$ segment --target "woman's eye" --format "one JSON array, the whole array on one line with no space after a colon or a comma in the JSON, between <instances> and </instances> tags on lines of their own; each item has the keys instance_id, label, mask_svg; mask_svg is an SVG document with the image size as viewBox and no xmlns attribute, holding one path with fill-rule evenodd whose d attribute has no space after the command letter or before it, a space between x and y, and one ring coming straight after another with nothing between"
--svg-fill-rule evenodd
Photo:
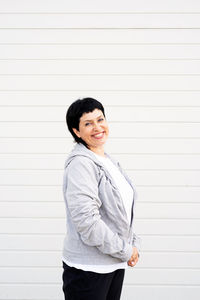
<instances>
[{"instance_id":1,"label":"woman's eye","mask_svg":"<svg viewBox=\"0 0 200 300\"><path fill-rule=\"evenodd\" d=\"M105 119L101 118L100 117L99 121L103 121Z\"/></svg>"},{"instance_id":2,"label":"woman's eye","mask_svg":"<svg viewBox=\"0 0 200 300\"><path fill-rule=\"evenodd\" d=\"M85 127L86 126L90 125L90 123L85 123Z\"/></svg>"}]
</instances>

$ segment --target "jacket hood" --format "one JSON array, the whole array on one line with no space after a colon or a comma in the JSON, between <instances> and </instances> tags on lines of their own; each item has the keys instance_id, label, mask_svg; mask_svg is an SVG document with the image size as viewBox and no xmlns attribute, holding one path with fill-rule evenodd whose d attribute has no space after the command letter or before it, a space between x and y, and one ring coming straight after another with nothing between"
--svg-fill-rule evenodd
<instances>
[{"instance_id":1,"label":"jacket hood","mask_svg":"<svg viewBox=\"0 0 200 300\"><path fill-rule=\"evenodd\" d=\"M88 157L90 159L99 166L102 167L104 167L102 163L98 160L93 152L94 151L89 150L87 147L80 143L81 144L76 144L66 160L64 166L65 169L73 159L73 158L77 156L81 156ZM107 157L109 157L116 166L116 162L106 153L105 153Z\"/></svg>"},{"instance_id":2,"label":"jacket hood","mask_svg":"<svg viewBox=\"0 0 200 300\"><path fill-rule=\"evenodd\" d=\"M79 144L77 143L74 147L73 149L66 160L64 166L64 168L68 168L67 167L70 163L76 156L80 156L87 157L90 159L97 165L102 169L103 169L106 174L110 177L109 172L105 167L101 161L97 159L94 153L81 143ZM121 167L119 163L116 161L109 155L105 152L106 157L107 157L116 165L132 187L134 189L133 183ZM114 182L113 185L115 186Z\"/></svg>"}]
</instances>

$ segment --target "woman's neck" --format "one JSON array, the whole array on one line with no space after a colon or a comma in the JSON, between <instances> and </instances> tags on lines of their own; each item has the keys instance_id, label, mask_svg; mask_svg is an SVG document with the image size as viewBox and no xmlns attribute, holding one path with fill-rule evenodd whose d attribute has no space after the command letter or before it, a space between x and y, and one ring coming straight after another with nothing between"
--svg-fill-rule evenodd
<instances>
[{"instance_id":1,"label":"woman's neck","mask_svg":"<svg viewBox=\"0 0 200 300\"><path fill-rule=\"evenodd\" d=\"M95 154L105 157L104 147L95 147L97 148L93 147L89 149L95 153Z\"/></svg>"}]
</instances>

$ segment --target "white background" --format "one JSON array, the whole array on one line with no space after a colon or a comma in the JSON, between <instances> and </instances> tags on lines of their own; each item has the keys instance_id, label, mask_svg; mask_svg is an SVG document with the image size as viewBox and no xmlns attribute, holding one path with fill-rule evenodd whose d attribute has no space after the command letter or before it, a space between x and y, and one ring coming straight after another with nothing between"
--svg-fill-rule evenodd
<instances>
[{"instance_id":1,"label":"white background","mask_svg":"<svg viewBox=\"0 0 200 300\"><path fill-rule=\"evenodd\" d=\"M173 300L200 299L200 112L200 2L196 0L140 1L103 1L0 0L0 234L0 300L63 300L61 277L61 254L65 225L65 213L62 195L62 177L64 160L74 144L65 125L65 114L69 104L78 98L88 96L96 98L104 104L110 126L110 138L106 150L117 158L135 183L139 195L135 212L135 227L143 242L140 262L135 268L127 271L121 300Z\"/></svg>"}]
</instances>

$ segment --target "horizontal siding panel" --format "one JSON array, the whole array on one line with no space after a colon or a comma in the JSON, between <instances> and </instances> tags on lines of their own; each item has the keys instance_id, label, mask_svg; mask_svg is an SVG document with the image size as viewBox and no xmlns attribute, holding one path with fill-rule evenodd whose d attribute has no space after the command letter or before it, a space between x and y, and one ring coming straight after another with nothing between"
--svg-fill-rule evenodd
<instances>
[{"instance_id":1,"label":"horizontal siding panel","mask_svg":"<svg viewBox=\"0 0 200 300\"><path fill-rule=\"evenodd\" d=\"M199 106L200 91L149 91L105 91L99 90L97 91L91 90L91 86L90 89L86 91L82 91L77 88L73 91L0 91L1 105L10 106L43 106L47 107L51 105L56 106L62 106L66 108L74 101L80 97L81 98L90 96L99 100L105 105L120 106L146 106L144 107L155 106ZM123 105L122 104L122 98L123 100Z\"/></svg>"},{"instance_id":2,"label":"horizontal siding panel","mask_svg":"<svg viewBox=\"0 0 200 300\"><path fill-rule=\"evenodd\" d=\"M1 208L0 217L8 217L12 218L19 217L38 217L36 218L42 217L47 218L51 217L56 218L64 218L65 216L65 210L64 201L62 202L57 203L51 202L49 202L48 205L41 202L34 203L30 203L30 201L27 205L25 202L11 203L12 202L8 203L1 202L0 205ZM13 218L13 223L15 223L15 221Z\"/></svg>"},{"instance_id":3,"label":"horizontal siding panel","mask_svg":"<svg viewBox=\"0 0 200 300\"><path fill-rule=\"evenodd\" d=\"M49 185L48 187L44 186L1 186L0 189L0 201L10 202L16 201L16 202L20 201L31 202L51 202L49 201L56 202L63 202L63 193L61 185L59 186L51 186ZM195 194L198 191L194 191Z\"/></svg>"},{"instance_id":4,"label":"horizontal siding panel","mask_svg":"<svg viewBox=\"0 0 200 300\"><path fill-rule=\"evenodd\" d=\"M126 61L119 60L101 61L97 60L89 61L80 61L76 60L72 61L66 60L46 60L42 61L28 60L27 61L21 60L2 60L0 63L0 70L1 74L47 74L70 74L75 75L80 74L85 75L85 74L89 75L96 74L102 75L117 74L130 74L139 74L137 75L148 74L150 75L155 74L170 74L174 75L178 74L182 75L199 74L200 66L200 61L196 60L185 60L184 63L180 59L179 61L173 60L142 60L136 61L132 60Z\"/></svg>"},{"instance_id":5,"label":"horizontal siding panel","mask_svg":"<svg viewBox=\"0 0 200 300\"><path fill-rule=\"evenodd\" d=\"M199 300L200 287L196 286L157 286L155 289L155 286L138 286L135 285L131 286L124 286L122 293L121 300L132 300L133 294L137 300L141 300L145 299L146 295L153 295L155 300L168 300L170 296L172 300L174 298L178 300L188 300L190 297L193 300ZM0 293L2 296L2 300L18 300L20 297L20 300L33 300L31 299L40 300L63 300L62 288L61 284L54 284L56 285L48 284L43 285L41 284L25 284L27 285L19 284L9 284L11 285L4 284L0 284Z\"/></svg>"},{"instance_id":6,"label":"horizontal siding panel","mask_svg":"<svg viewBox=\"0 0 200 300\"><path fill-rule=\"evenodd\" d=\"M87 14L88 13L80 14L58 14L54 13L54 14L8 14L2 14L0 21L0 28L106 28L145 28L173 28L200 28L200 19L198 14L129 14L107 14L101 14L97 13Z\"/></svg>"},{"instance_id":7,"label":"horizontal siding panel","mask_svg":"<svg viewBox=\"0 0 200 300\"><path fill-rule=\"evenodd\" d=\"M142 171L136 170L134 171L127 171L127 174L132 178L137 187L137 185L149 185L147 186L156 185L154 186L164 185L168 186L169 185L175 186L178 185L185 186L189 185L194 186L199 186L200 184L200 177L199 171L174 171L166 170L152 171L150 170L146 171L140 170Z\"/></svg>"},{"instance_id":8,"label":"horizontal siding panel","mask_svg":"<svg viewBox=\"0 0 200 300\"><path fill-rule=\"evenodd\" d=\"M124 168L129 169L180 169L200 169L200 156L194 155L179 155L181 154L173 155L133 155L129 155L125 154L127 155L115 155L116 158ZM1 159L0 161L1 164ZM1 154L0 157L1 158Z\"/></svg>"},{"instance_id":9,"label":"horizontal siding panel","mask_svg":"<svg viewBox=\"0 0 200 300\"><path fill-rule=\"evenodd\" d=\"M19 235L10 234L6 235L1 236L0 250L21 250L23 251L28 250L35 251L33 250L40 251L49 251L54 250L61 251L63 245L64 235ZM154 235L148 236L144 236L140 235L142 242L142 251L161 252L159 251L170 252L200 252L200 236L159 236Z\"/></svg>"},{"instance_id":10,"label":"horizontal siding panel","mask_svg":"<svg viewBox=\"0 0 200 300\"><path fill-rule=\"evenodd\" d=\"M137 186L138 197L137 202L166 202L172 203L177 202L184 202L188 203L191 202L196 203L200 203L200 187L178 186L156 186L147 186L145 187ZM20 201L29 202L63 202L62 186L18 186L0 186L0 201L7 202L16 202Z\"/></svg>"},{"instance_id":11,"label":"horizontal siding panel","mask_svg":"<svg viewBox=\"0 0 200 300\"><path fill-rule=\"evenodd\" d=\"M112 155L115 159L119 161L122 167L128 169L166 169L184 169L182 170L189 169L200 169L200 155L179 155L181 154L173 155L158 155L122 154ZM46 169L63 170L65 161L67 157L67 154L9 154L0 154L0 169Z\"/></svg>"},{"instance_id":12,"label":"horizontal siding panel","mask_svg":"<svg viewBox=\"0 0 200 300\"><path fill-rule=\"evenodd\" d=\"M11 234L7 235L2 235L1 238L0 250L24 250L33 251L37 250L44 251L61 251L63 246L64 236L60 235L28 235L30 234L24 235L18 235ZM62 255L60 252L60 257L62 257Z\"/></svg>"},{"instance_id":13,"label":"horizontal siding panel","mask_svg":"<svg viewBox=\"0 0 200 300\"><path fill-rule=\"evenodd\" d=\"M44 283L48 283L55 284L55 283L59 284L61 280L62 273L62 269L60 268L52 268L48 267L48 269L43 267L44 268L27 268L29 267L23 268L18 268L20 267L16 268L1 268L0 276L0 280L2 284L5 283L20 283L24 284L31 283L37 283L41 284Z\"/></svg>"},{"instance_id":14,"label":"horizontal siding panel","mask_svg":"<svg viewBox=\"0 0 200 300\"><path fill-rule=\"evenodd\" d=\"M125 285L132 284L144 284L148 285L152 284L165 285L181 285L198 285L200 281L200 270L162 270L158 269L152 270L141 270L136 267L134 270L130 269L127 270L124 282ZM42 268L1 268L0 279L2 283L43 283L47 284L51 283L55 283L59 284L61 280L62 273L62 269L60 268ZM18 274L20 270L20 275Z\"/></svg>"},{"instance_id":15,"label":"horizontal siding panel","mask_svg":"<svg viewBox=\"0 0 200 300\"><path fill-rule=\"evenodd\" d=\"M198 44L194 46L193 44L185 45L148 45L150 44L142 45L125 45L121 44L117 45L103 45L105 44L97 45L81 45L81 49L75 45L42 45L0 45L0 59L45 59L43 60L52 59L83 59L95 59L99 59L103 60L108 59L122 59L126 60L131 59L200 59L200 45Z\"/></svg>"},{"instance_id":16,"label":"horizontal siding panel","mask_svg":"<svg viewBox=\"0 0 200 300\"><path fill-rule=\"evenodd\" d=\"M0 267L60 267L62 258L61 254L61 250L59 251L14 251L10 250L12 251L1 251L0 254ZM195 253L191 254L191 259L198 257L194 254ZM187 252L183 254L187 255Z\"/></svg>"},{"instance_id":17,"label":"horizontal siding panel","mask_svg":"<svg viewBox=\"0 0 200 300\"><path fill-rule=\"evenodd\" d=\"M137 265L137 270L141 269L164 268L176 270L177 269L196 269L200 268L200 253L191 253L183 252L185 253L177 252L172 253L168 252L164 253L160 252L150 253L152 252L141 252L141 256L138 264ZM0 266L3 267L59 267L61 264L61 253L58 251L1 251L0 260ZM143 272L145 273L145 269Z\"/></svg>"},{"instance_id":18,"label":"horizontal siding panel","mask_svg":"<svg viewBox=\"0 0 200 300\"><path fill-rule=\"evenodd\" d=\"M18 0L18 3L12 0L8 0L3 3L1 11L4 12L11 12L15 13L20 12L31 13L35 12L46 13L65 12L67 13L72 12L79 13L92 12L92 13L96 12L100 13L105 12L113 12L111 13L120 12L118 13L124 12L161 12L165 13L170 12L200 12L200 6L199 2L193 0L185 2L184 3L180 0L175 0L177 1L170 0L166 3L161 2L158 0L152 0L150 4L147 0L142 0L138 2L134 2L130 0L126 0L122 2L118 1L110 0L108 3L104 0L100 2L96 3L87 0L83 2L79 0L76 0L72 2L67 2L62 0L58 2L51 0L35 1L33 2L29 0L24 2L23 0Z\"/></svg>"},{"instance_id":19,"label":"horizontal siding panel","mask_svg":"<svg viewBox=\"0 0 200 300\"><path fill-rule=\"evenodd\" d=\"M0 75L0 90L59 90L76 89L78 88L88 90L92 86L94 90L102 89L115 90L127 90L125 89L137 90L198 90L200 85L200 75L194 76L186 75L188 76L174 75L140 75L115 75L83 75L85 76L77 75L52 75L10 75L6 76Z\"/></svg>"},{"instance_id":20,"label":"horizontal siding panel","mask_svg":"<svg viewBox=\"0 0 200 300\"><path fill-rule=\"evenodd\" d=\"M156 204L152 203L148 204L149 203L139 203L138 201L136 208L137 209L136 214L136 218L161 218L159 219L166 218L179 218L185 218L183 219L192 218L200 218L200 212L195 211L200 209L200 204L195 203L189 203L189 201L188 200L188 204L184 203L175 204L169 203L171 204L165 203L160 204L156 203Z\"/></svg>"},{"instance_id":21,"label":"horizontal siding panel","mask_svg":"<svg viewBox=\"0 0 200 300\"><path fill-rule=\"evenodd\" d=\"M7 233L14 234L65 234L66 228L66 223L65 218L60 219L56 218L45 219L40 218L30 219L32 218L24 219L17 219L13 220L9 218L0 218L0 232L4 234L9 234ZM49 202L46 206L47 209L49 204ZM56 209L57 211L57 206Z\"/></svg>"},{"instance_id":22,"label":"horizontal siding panel","mask_svg":"<svg viewBox=\"0 0 200 300\"><path fill-rule=\"evenodd\" d=\"M143 187L137 187L138 195L138 201L143 201L147 202L151 201L156 202L169 202L167 203L176 202L188 202L186 203L193 202L200 202L200 187L189 187L187 184L186 186L172 187L173 186L163 187L165 186L159 187L149 187L151 186Z\"/></svg>"},{"instance_id":23,"label":"horizontal siding panel","mask_svg":"<svg viewBox=\"0 0 200 300\"><path fill-rule=\"evenodd\" d=\"M158 268L170 268L174 269L175 272L177 268L183 269L186 268L197 269L200 267L200 253L187 253L175 252L169 253L171 252L161 253L154 253L142 252L141 255L140 263L137 265L137 269ZM187 270L184 271L182 270L183 273L187 273ZM144 270L145 274L146 270Z\"/></svg>"},{"instance_id":24,"label":"horizontal siding panel","mask_svg":"<svg viewBox=\"0 0 200 300\"><path fill-rule=\"evenodd\" d=\"M200 29L193 30L191 35L191 29L159 29L133 29L129 30L121 29L82 29L58 29L54 28L42 29L44 28L36 29L5 29L1 28L0 33L0 43L22 43L26 44L28 43L32 44L39 43L49 43L53 44L62 43L60 44L66 43L68 44L73 43L77 44L114 43L122 44L125 43L146 43L144 44L151 43L176 43L195 43L195 44L200 42Z\"/></svg>"},{"instance_id":25,"label":"horizontal siding panel","mask_svg":"<svg viewBox=\"0 0 200 300\"><path fill-rule=\"evenodd\" d=\"M16 170L8 171L4 170L0 170L0 177L1 185L53 185L60 185L62 184L63 176L63 171L54 170L22 170L18 171Z\"/></svg>"},{"instance_id":26,"label":"horizontal siding panel","mask_svg":"<svg viewBox=\"0 0 200 300\"><path fill-rule=\"evenodd\" d=\"M25 218L17 218L13 221L5 216L5 218L0 218L0 232L4 234L63 234L66 232L65 218L60 219L56 218ZM142 234L151 235L153 234L158 235L196 235L200 235L200 220L196 219L173 219L169 220L163 219L161 215L159 219L135 219L135 230L138 235ZM136 215L137 217L138 213L142 208L137 205ZM184 206L180 203L179 208L184 210ZM176 209L179 205L172 205L172 208ZM187 216L191 210L195 208L193 204L191 208L188 212ZM155 204L151 207L157 209ZM177 212L177 215L181 215L182 213ZM46 209L49 204L50 203L46 204ZM163 208L160 204L159 207ZM145 207L148 207L145 203ZM21 204L18 205L21 207ZM170 204L167 205L170 207Z\"/></svg>"},{"instance_id":27,"label":"horizontal siding panel","mask_svg":"<svg viewBox=\"0 0 200 300\"><path fill-rule=\"evenodd\" d=\"M180 185L183 186L187 185L192 186L200 186L199 174L200 172L199 170L189 171L155 170L127 170L127 174L133 179L134 184L139 185L157 186L162 185L167 186L171 185L172 186ZM61 185L63 178L63 171L55 170L0 170L0 177L1 185L23 185L21 186L30 185L47 185L45 186L54 185Z\"/></svg>"},{"instance_id":28,"label":"horizontal siding panel","mask_svg":"<svg viewBox=\"0 0 200 300\"><path fill-rule=\"evenodd\" d=\"M115 122L119 120L122 122L132 122L130 121L139 122L177 122L200 122L200 107L133 107L118 107L112 106L114 107L106 107L106 114L108 121ZM42 122L46 121L49 122L61 122L65 121L66 113L67 108L59 107L2 107L0 110L0 121L33 122L37 121Z\"/></svg>"},{"instance_id":29,"label":"horizontal siding panel","mask_svg":"<svg viewBox=\"0 0 200 300\"><path fill-rule=\"evenodd\" d=\"M145 251L167 251L171 252L178 251L182 252L184 251L199 252L200 250L200 237L194 236L188 236L184 237L180 236L155 236L151 235L153 236L144 236L146 237L141 236L142 240L142 250Z\"/></svg>"},{"instance_id":30,"label":"horizontal siding panel","mask_svg":"<svg viewBox=\"0 0 200 300\"><path fill-rule=\"evenodd\" d=\"M162 219L163 218L173 219L174 218L181 219L194 218L200 218L200 203L146 203L142 203L138 202L136 209L137 209L136 218L139 219L149 218L151 219L158 218ZM58 218L65 218L65 210L64 201L59 203L49 202L48 204L41 202L34 203L30 202L29 203L21 202L15 203L9 202L10 203L0 202L0 217L19 218L23 217L27 218L32 217L40 218L38 217L51 218L49 217ZM15 222L15 220L12 221Z\"/></svg>"},{"instance_id":31,"label":"horizontal siding panel","mask_svg":"<svg viewBox=\"0 0 200 300\"><path fill-rule=\"evenodd\" d=\"M200 123L147 123L122 123L118 122L116 123L110 123L110 137L113 138L152 138L190 138L200 138ZM68 132L64 119L63 123L49 122L50 123L40 122L7 122L1 122L0 133L0 137L41 137L48 138L53 137L57 138L66 137L70 137L70 133Z\"/></svg>"},{"instance_id":32,"label":"horizontal siding panel","mask_svg":"<svg viewBox=\"0 0 200 300\"><path fill-rule=\"evenodd\" d=\"M185 60L184 62L180 60L179 61L173 60L139 60L137 61L133 60L125 61L119 60L101 61L97 60L89 61L91 60L86 61L54 60L46 60L42 61L28 60L27 61L21 60L0 60L0 70L1 74L64 74L73 74L71 75L80 74L87 75L97 74L101 75L118 74L122 75L123 74L139 74L137 75L146 74L150 75L155 74L168 74L177 75L175 74L186 75L194 74L198 75L200 71L200 61L196 60Z\"/></svg>"},{"instance_id":33,"label":"horizontal siding panel","mask_svg":"<svg viewBox=\"0 0 200 300\"><path fill-rule=\"evenodd\" d=\"M143 286L128 285L130 286L124 286L123 290L122 291L122 297L121 295L122 300L132 300L134 294L134 298L138 300L142 300L146 298L148 294L153 296L153 300L161 300L159 299L166 300L171 299L182 300L186 300L190 299L195 300L199 300L200 288L199 286L186 286L182 285L178 286L155 286L150 285L146 286L142 285Z\"/></svg>"},{"instance_id":34,"label":"horizontal siding panel","mask_svg":"<svg viewBox=\"0 0 200 300\"><path fill-rule=\"evenodd\" d=\"M61 282L60 284L15 284L11 283L13 284L0 284L0 294L1 300L34 300L63 300L63 295Z\"/></svg>"},{"instance_id":35,"label":"horizontal siding panel","mask_svg":"<svg viewBox=\"0 0 200 300\"><path fill-rule=\"evenodd\" d=\"M200 154L200 139L196 138L178 138L176 139L170 138L112 138L110 137L107 142L106 147L106 151L113 155L126 155L130 154L135 155L157 155L158 160L160 154L165 155L179 155L178 160L182 160L181 155L188 154ZM52 154L59 154L64 156L62 157L67 157L67 155L71 150L75 144L73 142L72 138L68 137L64 138L28 138L30 137L24 138L0 138L0 154L6 154L10 155L15 154L24 154L24 159L30 154L44 154L48 156ZM198 160L198 156L194 156L194 160ZM184 163L186 166L187 162L187 158ZM166 163L163 160L162 163Z\"/></svg>"}]
</instances>

